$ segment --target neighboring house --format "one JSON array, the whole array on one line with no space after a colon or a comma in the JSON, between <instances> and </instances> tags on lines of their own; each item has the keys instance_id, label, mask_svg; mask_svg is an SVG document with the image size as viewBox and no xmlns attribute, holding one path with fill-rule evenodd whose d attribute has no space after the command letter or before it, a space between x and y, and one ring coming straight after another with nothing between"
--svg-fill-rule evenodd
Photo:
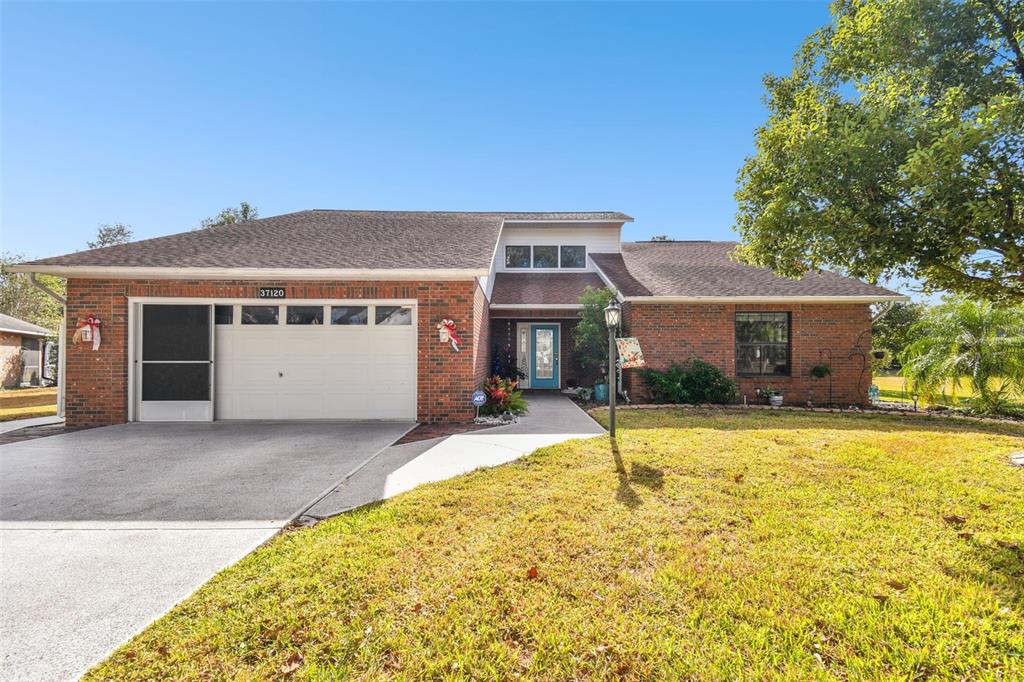
<instances>
[{"instance_id":1,"label":"neighboring house","mask_svg":"<svg viewBox=\"0 0 1024 682\"><path fill-rule=\"evenodd\" d=\"M45 369L45 361L46 337L55 335L43 327L0 313L0 376L3 388L13 388L27 386L39 386L43 384Z\"/></svg>"},{"instance_id":2,"label":"neighboring house","mask_svg":"<svg viewBox=\"0 0 1024 682\"><path fill-rule=\"evenodd\" d=\"M847 403L866 403L869 381L870 303L904 298L882 288L828 273L790 280L730 260L731 242L620 242L621 227L632 218L617 212L564 213L412 212L311 210L45 259L12 267L15 271L44 273L67 277L66 417L70 425L99 425L135 420L285 419L416 419L422 422L465 421L475 414L469 397L489 374L493 353L509 348L526 374L525 387L552 390L594 380L573 361L572 337L584 288L610 285L620 291L628 333L639 338L649 365L657 368L698 355L737 377L745 395L766 384L785 392L787 402L825 401L827 380L810 380L810 366L831 363L833 399ZM90 315L101 319L101 345L71 344L71 332ZM634 397L643 397L635 371L626 371L626 387ZM443 320L453 321L458 350L444 337Z\"/></svg>"}]
</instances>

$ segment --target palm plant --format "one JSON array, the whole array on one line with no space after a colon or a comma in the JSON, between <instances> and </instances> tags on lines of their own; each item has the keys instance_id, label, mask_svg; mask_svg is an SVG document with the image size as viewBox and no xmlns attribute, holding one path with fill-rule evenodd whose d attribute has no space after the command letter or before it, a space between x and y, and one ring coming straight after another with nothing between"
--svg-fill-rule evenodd
<instances>
[{"instance_id":1,"label":"palm plant","mask_svg":"<svg viewBox=\"0 0 1024 682\"><path fill-rule=\"evenodd\" d=\"M974 407L981 412L997 412L1005 409L1012 395L1024 388L1024 307L997 307L990 302L963 298L946 298L942 304L931 307L914 327L914 336L917 340L910 344L901 355L902 371L914 391L927 398L935 397L949 383L958 391L967 380L975 391Z\"/></svg>"}]
</instances>

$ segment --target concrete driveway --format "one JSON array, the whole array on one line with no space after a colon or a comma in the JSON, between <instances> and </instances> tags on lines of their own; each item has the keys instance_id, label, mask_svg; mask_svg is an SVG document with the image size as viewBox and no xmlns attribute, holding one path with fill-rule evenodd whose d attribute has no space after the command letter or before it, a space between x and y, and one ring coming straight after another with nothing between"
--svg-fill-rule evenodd
<instances>
[{"instance_id":1,"label":"concrete driveway","mask_svg":"<svg viewBox=\"0 0 1024 682\"><path fill-rule=\"evenodd\" d=\"M136 424L101 428L0 446L0 680L71 680L224 568L261 544L365 461L405 433L413 424L389 422L331 423Z\"/></svg>"}]
</instances>

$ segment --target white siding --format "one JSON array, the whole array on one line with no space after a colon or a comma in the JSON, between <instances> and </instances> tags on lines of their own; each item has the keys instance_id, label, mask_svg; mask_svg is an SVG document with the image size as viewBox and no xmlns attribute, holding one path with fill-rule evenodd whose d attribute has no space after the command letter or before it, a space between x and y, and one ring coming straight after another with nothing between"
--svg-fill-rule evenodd
<instances>
[{"instance_id":1,"label":"white siding","mask_svg":"<svg viewBox=\"0 0 1024 682\"><path fill-rule=\"evenodd\" d=\"M541 224L524 224L506 223L502 230L495 255L494 272L505 272L505 245L523 245L536 246L540 245L567 246L581 245L586 247L587 253L620 253L620 235L621 225L617 223ZM514 272L581 272L594 271L588 258L586 268L567 270L558 269L530 270L517 268L508 270Z\"/></svg>"}]
</instances>

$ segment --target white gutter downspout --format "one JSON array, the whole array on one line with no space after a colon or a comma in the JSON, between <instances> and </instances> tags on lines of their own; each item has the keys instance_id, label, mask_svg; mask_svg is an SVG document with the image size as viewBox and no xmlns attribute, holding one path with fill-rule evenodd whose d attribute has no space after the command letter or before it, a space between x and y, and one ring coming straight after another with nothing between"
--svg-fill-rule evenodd
<instances>
[{"instance_id":1,"label":"white gutter downspout","mask_svg":"<svg viewBox=\"0 0 1024 682\"><path fill-rule=\"evenodd\" d=\"M58 389L57 416L64 418L65 414L65 380L66 358L66 338L67 304L66 299L58 294L38 280L36 272L30 272L27 277L31 285L56 301L62 306L62 320L59 330L58 357L58 370L57 385Z\"/></svg>"},{"instance_id":2,"label":"white gutter downspout","mask_svg":"<svg viewBox=\"0 0 1024 682\"><path fill-rule=\"evenodd\" d=\"M884 318L896 305L896 301L888 301L883 303L878 312L873 315L871 319L872 325Z\"/></svg>"}]
</instances>

